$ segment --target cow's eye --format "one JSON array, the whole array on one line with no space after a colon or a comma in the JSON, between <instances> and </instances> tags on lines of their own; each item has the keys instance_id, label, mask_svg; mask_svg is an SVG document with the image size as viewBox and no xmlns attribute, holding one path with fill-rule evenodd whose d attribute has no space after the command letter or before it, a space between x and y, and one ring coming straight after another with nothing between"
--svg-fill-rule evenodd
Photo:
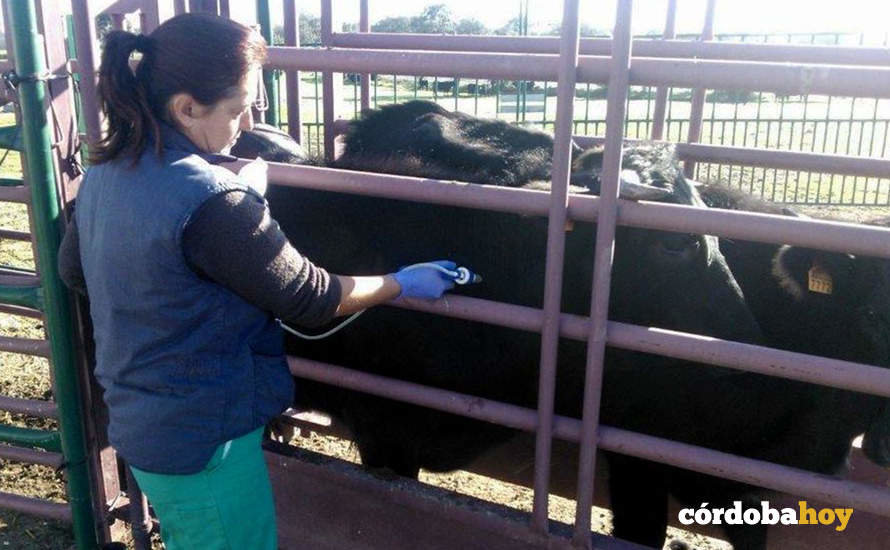
<instances>
[{"instance_id":1,"label":"cow's eye","mask_svg":"<svg viewBox=\"0 0 890 550\"><path fill-rule=\"evenodd\" d=\"M687 234L669 234L660 240L660 245L664 252L674 255L693 253L699 249L701 245L701 240L697 235Z\"/></svg>"}]
</instances>

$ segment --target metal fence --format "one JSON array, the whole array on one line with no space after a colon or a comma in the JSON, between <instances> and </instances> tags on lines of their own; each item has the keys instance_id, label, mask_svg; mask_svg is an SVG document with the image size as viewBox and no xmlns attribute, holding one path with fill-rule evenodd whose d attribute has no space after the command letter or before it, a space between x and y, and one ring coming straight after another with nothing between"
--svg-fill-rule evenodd
<instances>
[{"instance_id":1,"label":"metal fence","mask_svg":"<svg viewBox=\"0 0 890 550\"><path fill-rule=\"evenodd\" d=\"M707 90L699 143L869 157L887 158L887 135L890 124L890 102L883 99L815 95L791 96L740 90ZM414 99L428 99L449 108L489 118L498 118L553 132L556 109L556 83L431 77L425 78L390 75L372 75L369 102L372 107ZM798 171L757 168L702 163L695 166L695 179L726 184L777 202L796 204L890 206L890 180ZM887 45L889 35L874 37L859 33L735 33L714 35L716 41L750 43L825 45ZM301 95L303 142L312 153L318 154L323 146L321 72L300 73L304 91ZM605 130L606 87L586 84L576 86L574 134L602 137ZM628 137L645 138L652 134L656 92L652 87L631 87L627 100L625 130ZM669 90L663 138L680 143L688 140L693 90L673 87ZM338 115L351 119L360 115L360 80L358 74L343 74ZM278 78L279 98L285 99L284 78ZM697 40L701 35L682 34L678 39Z\"/></svg>"}]
</instances>

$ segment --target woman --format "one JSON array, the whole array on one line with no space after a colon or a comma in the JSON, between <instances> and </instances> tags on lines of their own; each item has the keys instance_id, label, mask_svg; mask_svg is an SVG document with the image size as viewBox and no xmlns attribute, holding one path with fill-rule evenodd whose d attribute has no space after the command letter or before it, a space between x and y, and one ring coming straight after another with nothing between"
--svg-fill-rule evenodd
<instances>
[{"instance_id":1,"label":"woman","mask_svg":"<svg viewBox=\"0 0 890 550\"><path fill-rule=\"evenodd\" d=\"M107 137L93 148L92 165L80 188L75 216L62 244L60 265L65 282L88 293L96 343L96 374L109 410L109 440L127 462L158 515L167 549L277 548L272 492L260 447L263 426L292 403L293 382L284 360L282 334L273 317L308 327L402 296L438 299L454 282L434 268L424 267L384 276L356 277L329 274L296 252L270 216L264 199L215 162L252 123L251 113L266 45L256 32L229 20L207 15L189 14L172 18L146 37L113 31L105 42L98 88L108 125ZM134 75L128 64L134 50L143 55Z\"/></svg>"}]
</instances>

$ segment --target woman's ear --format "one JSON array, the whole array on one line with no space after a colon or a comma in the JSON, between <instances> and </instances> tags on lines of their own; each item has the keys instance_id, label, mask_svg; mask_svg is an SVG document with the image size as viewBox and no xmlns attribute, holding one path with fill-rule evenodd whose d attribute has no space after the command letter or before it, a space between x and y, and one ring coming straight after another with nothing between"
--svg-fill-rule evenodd
<instances>
[{"instance_id":1,"label":"woman's ear","mask_svg":"<svg viewBox=\"0 0 890 550\"><path fill-rule=\"evenodd\" d=\"M173 95L168 103L169 115L176 126L182 129L190 129L203 114L203 107L188 93L181 92Z\"/></svg>"}]
</instances>

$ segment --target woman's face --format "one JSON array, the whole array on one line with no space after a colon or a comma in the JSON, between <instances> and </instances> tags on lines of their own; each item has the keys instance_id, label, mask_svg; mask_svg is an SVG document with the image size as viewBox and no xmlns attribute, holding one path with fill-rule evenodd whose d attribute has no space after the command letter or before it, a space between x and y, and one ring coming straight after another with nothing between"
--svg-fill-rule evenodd
<instances>
[{"instance_id":1,"label":"woman's face","mask_svg":"<svg viewBox=\"0 0 890 550\"><path fill-rule=\"evenodd\" d=\"M194 103L190 123L182 129L186 136L203 151L209 153L228 153L242 130L252 130L253 124L251 108L255 101L258 89L260 70L251 70L238 86L235 94L212 105L204 106Z\"/></svg>"}]
</instances>

